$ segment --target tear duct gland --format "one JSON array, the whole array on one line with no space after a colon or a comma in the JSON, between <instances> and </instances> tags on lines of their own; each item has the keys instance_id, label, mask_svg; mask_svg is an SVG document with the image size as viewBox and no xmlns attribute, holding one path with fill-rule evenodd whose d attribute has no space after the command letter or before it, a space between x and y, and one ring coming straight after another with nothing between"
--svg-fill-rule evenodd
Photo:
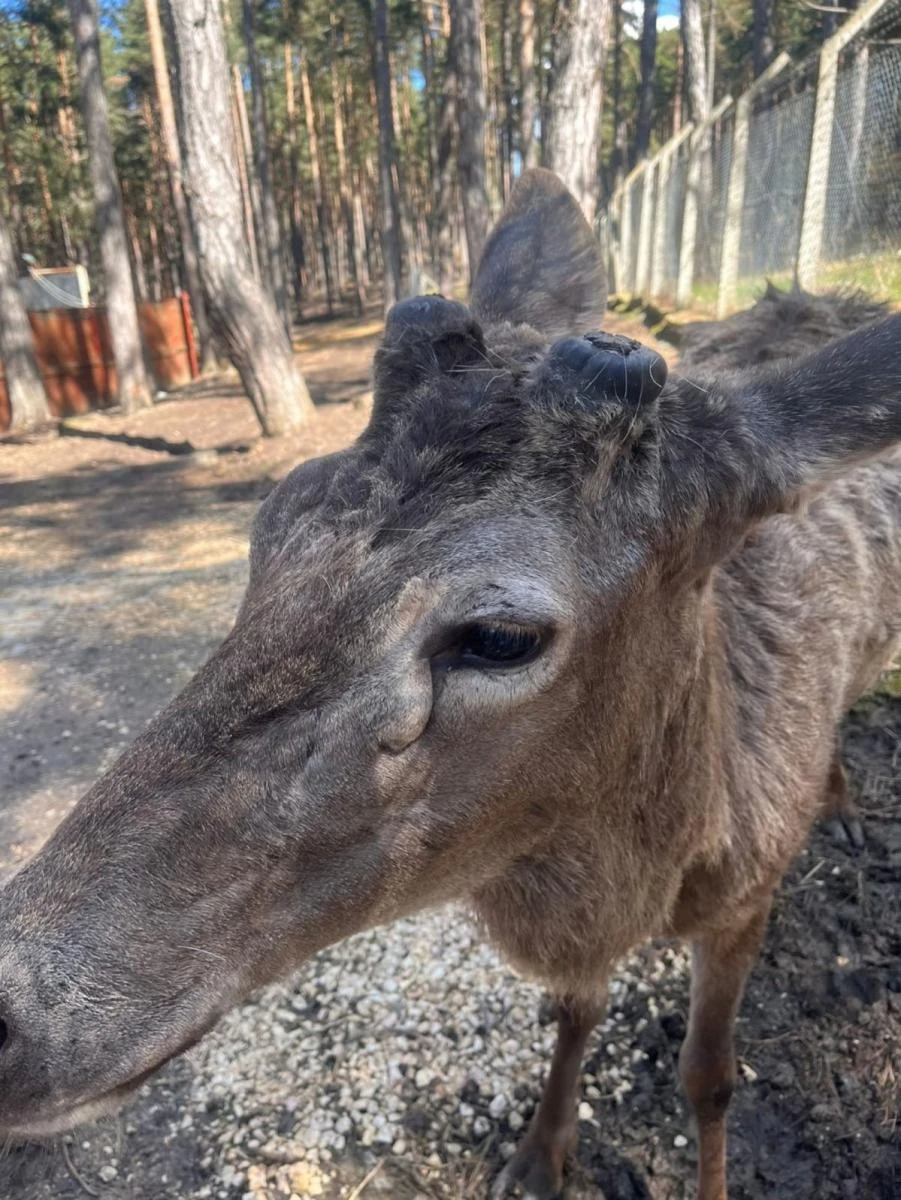
<instances>
[{"instance_id":1,"label":"tear duct gland","mask_svg":"<svg viewBox=\"0 0 901 1200\"><path fill-rule=\"evenodd\" d=\"M395 308L377 357L373 418L355 446L299 467L264 502L253 527L250 585L232 633L186 689L76 808L37 857L0 893L0 1128L19 1135L65 1126L109 1107L252 990L353 931L456 897L472 903L489 935L515 964L544 980L560 998L560 1041L534 1124L494 1188L548 1198L559 1188L574 1121L579 1060L602 1003L610 964L639 940L662 932L692 939L695 965L691 1019L680 1065L700 1133L699 1188L703 1200L725 1197L725 1117L734 1076L733 1022L778 879L801 845L835 776L836 729L843 711L879 672L901 631L901 471L892 450L901 438L901 319L894 317L761 373L667 382L663 360L642 346L603 334L603 274L592 233L558 180L541 171L525 173L485 252L469 307L429 296Z\"/></svg>"}]
</instances>

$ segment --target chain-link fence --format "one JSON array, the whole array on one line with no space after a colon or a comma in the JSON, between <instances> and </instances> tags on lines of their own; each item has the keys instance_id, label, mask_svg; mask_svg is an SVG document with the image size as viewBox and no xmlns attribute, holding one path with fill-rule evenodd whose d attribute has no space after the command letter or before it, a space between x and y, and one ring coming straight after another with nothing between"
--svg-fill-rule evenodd
<instances>
[{"instance_id":1,"label":"chain-link fence","mask_svg":"<svg viewBox=\"0 0 901 1200\"><path fill-rule=\"evenodd\" d=\"M888 299L901 300L901 0L867 0L811 60L796 65L782 54L737 102L726 97L701 127L686 127L651 158L637 166L611 200L607 217L615 291L683 304L715 304L721 313L750 301L768 278L785 284L795 279L810 290L840 285L859 286Z\"/></svg>"}]
</instances>

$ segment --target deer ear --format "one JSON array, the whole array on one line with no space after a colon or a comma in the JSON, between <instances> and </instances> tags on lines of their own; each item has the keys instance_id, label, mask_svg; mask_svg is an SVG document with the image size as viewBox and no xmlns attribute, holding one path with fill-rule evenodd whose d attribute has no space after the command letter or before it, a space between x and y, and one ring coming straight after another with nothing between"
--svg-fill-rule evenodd
<instances>
[{"instance_id":1,"label":"deer ear","mask_svg":"<svg viewBox=\"0 0 901 1200\"><path fill-rule=\"evenodd\" d=\"M901 314L838 339L805 359L759 373L735 377L708 388L680 379L660 407L661 460L657 471L670 524L701 537L708 558L725 553L755 520L794 508L798 502L859 465L893 450L901 441Z\"/></svg>"},{"instance_id":2,"label":"deer ear","mask_svg":"<svg viewBox=\"0 0 901 1200\"><path fill-rule=\"evenodd\" d=\"M506 322L529 325L551 340L600 329L606 305L606 278L600 246L575 199L556 175L540 168L524 172L513 191L505 210L486 243L472 289L471 308L477 319L485 325Z\"/></svg>"}]
</instances>

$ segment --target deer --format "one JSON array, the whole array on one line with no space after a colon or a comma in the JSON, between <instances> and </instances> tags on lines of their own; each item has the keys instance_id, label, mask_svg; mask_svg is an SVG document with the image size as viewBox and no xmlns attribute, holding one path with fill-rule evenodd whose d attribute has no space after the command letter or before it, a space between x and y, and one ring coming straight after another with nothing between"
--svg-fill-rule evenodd
<instances>
[{"instance_id":1,"label":"deer","mask_svg":"<svg viewBox=\"0 0 901 1200\"><path fill-rule=\"evenodd\" d=\"M558 1194L575 1134L580 1064L616 960L648 937L685 938L692 946L691 1009L678 1069L697 1127L699 1200L726 1200L726 1118L737 1075L733 1025L777 886L817 818L847 804L836 745L840 717L889 660L901 631L901 316L891 316L792 361L705 377L668 377L664 358L638 342L604 333L603 263L591 228L556 175L526 171L483 251L468 305L435 295L404 300L391 310L374 364L374 399L368 426L353 446L298 466L266 497L252 525L249 585L227 638L0 893L0 1129L12 1138L50 1134L115 1108L163 1064L196 1042L228 1008L349 934L431 906L462 900L499 951L557 998L558 1038L542 1097L525 1137L492 1185L492 1197Z\"/></svg>"}]
</instances>

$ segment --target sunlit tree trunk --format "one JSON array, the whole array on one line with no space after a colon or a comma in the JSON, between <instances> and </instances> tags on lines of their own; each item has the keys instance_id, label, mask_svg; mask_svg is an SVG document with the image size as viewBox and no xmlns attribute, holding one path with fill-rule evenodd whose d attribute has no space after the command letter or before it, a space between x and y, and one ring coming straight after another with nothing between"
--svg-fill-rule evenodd
<instances>
[{"instance_id":1,"label":"sunlit tree trunk","mask_svg":"<svg viewBox=\"0 0 901 1200\"><path fill-rule=\"evenodd\" d=\"M178 0L171 11L178 49L180 101L184 139L186 179L197 231L200 267L213 322L253 404L265 434L283 434L304 422L314 412L306 386L295 362L290 341L272 299L253 274L244 236L240 189L236 169L236 155L241 151L227 138L230 125L229 72L220 8L206 0Z\"/></svg>"},{"instance_id":2,"label":"sunlit tree trunk","mask_svg":"<svg viewBox=\"0 0 901 1200\"><path fill-rule=\"evenodd\" d=\"M329 211L316 111L313 100L307 56L302 53L300 64L300 76L306 123L319 237L326 286L328 311L332 312L338 298L333 251L334 242Z\"/></svg>"},{"instance_id":3,"label":"sunlit tree trunk","mask_svg":"<svg viewBox=\"0 0 901 1200\"><path fill-rule=\"evenodd\" d=\"M287 40L283 47L284 70L285 78L286 132L289 159L290 215L292 275L292 286L299 314L303 298L304 247L302 207L299 172L298 135L298 115L294 82L294 48ZM283 1L283 15L287 13L287 0Z\"/></svg>"},{"instance_id":4,"label":"sunlit tree trunk","mask_svg":"<svg viewBox=\"0 0 901 1200\"><path fill-rule=\"evenodd\" d=\"M753 48L754 70L755 77L762 73L772 60L775 54L773 30L774 0L754 0L754 37Z\"/></svg>"},{"instance_id":5,"label":"sunlit tree trunk","mask_svg":"<svg viewBox=\"0 0 901 1200\"><path fill-rule=\"evenodd\" d=\"M475 272L487 236L490 222L490 208L487 187L485 156L485 95L481 48L482 10L480 0L450 0L451 32L457 77L458 168L470 271Z\"/></svg>"},{"instance_id":6,"label":"sunlit tree trunk","mask_svg":"<svg viewBox=\"0 0 901 1200\"><path fill-rule=\"evenodd\" d=\"M111 342L118 380L119 400L125 412L132 412L151 404L151 393L143 356L120 185L113 158L107 103L102 81L97 0L68 0L74 31L81 104L89 153L89 164L105 283Z\"/></svg>"},{"instance_id":7,"label":"sunlit tree trunk","mask_svg":"<svg viewBox=\"0 0 901 1200\"><path fill-rule=\"evenodd\" d=\"M560 8L560 22L555 57L555 77L551 94L547 146L547 165L559 174L580 204L588 220L593 222L598 202L598 162L602 92L612 0L570 0Z\"/></svg>"},{"instance_id":8,"label":"sunlit tree trunk","mask_svg":"<svg viewBox=\"0 0 901 1200\"><path fill-rule=\"evenodd\" d=\"M205 368L212 367L214 359L207 309L200 278L196 242L183 187L181 155L175 111L171 88L158 0L144 0L149 42L160 121L163 149L173 207L178 227L183 268L198 338L201 362Z\"/></svg>"},{"instance_id":9,"label":"sunlit tree trunk","mask_svg":"<svg viewBox=\"0 0 901 1200\"><path fill-rule=\"evenodd\" d=\"M520 126L520 149L523 167L528 168L536 166L538 162L538 147L535 130L538 113L538 99L535 64L535 0L519 0Z\"/></svg>"},{"instance_id":10,"label":"sunlit tree trunk","mask_svg":"<svg viewBox=\"0 0 901 1200\"><path fill-rule=\"evenodd\" d=\"M346 239L351 278L353 286L355 308L358 313L362 312L365 299L362 281L362 270L360 250L357 244L347 154L343 109L343 97L336 51L336 32L333 24L332 31L333 43L330 64L330 75L333 110L333 127L337 160L340 204Z\"/></svg>"},{"instance_id":11,"label":"sunlit tree trunk","mask_svg":"<svg viewBox=\"0 0 901 1200\"><path fill-rule=\"evenodd\" d=\"M640 47L640 66L638 108L635 138L631 160L632 164L646 157L649 147L651 130L654 113L654 94L656 66L658 0L644 0Z\"/></svg>"},{"instance_id":12,"label":"sunlit tree trunk","mask_svg":"<svg viewBox=\"0 0 901 1200\"><path fill-rule=\"evenodd\" d=\"M396 188L396 165L395 132L391 100L391 71L387 0L374 0L374 75L377 101L379 136L379 175L381 199L381 237L384 278L384 302L387 309L402 297L402 252L399 203Z\"/></svg>"},{"instance_id":13,"label":"sunlit tree trunk","mask_svg":"<svg viewBox=\"0 0 901 1200\"><path fill-rule=\"evenodd\" d=\"M454 212L456 197L454 171L456 154L458 77L457 77L454 40L449 36L446 40L446 49L440 105L438 115L436 176L433 202L435 211L434 220L436 231L436 260L435 265L439 287L444 292L449 293L453 285L454 267Z\"/></svg>"},{"instance_id":14,"label":"sunlit tree trunk","mask_svg":"<svg viewBox=\"0 0 901 1200\"><path fill-rule=\"evenodd\" d=\"M14 432L32 428L50 420L50 414L44 386L35 359L31 329L23 299L17 285L16 261L9 230L0 211L0 358L4 366L6 386L11 408L11 427Z\"/></svg>"},{"instance_id":15,"label":"sunlit tree trunk","mask_svg":"<svg viewBox=\"0 0 901 1200\"><path fill-rule=\"evenodd\" d=\"M710 110L705 42L701 9L701 0L682 0L682 19L681 26L685 57L685 80L691 118L697 125L706 118Z\"/></svg>"},{"instance_id":16,"label":"sunlit tree trunk","mask_svg":"<svg viewBox=\"0 0 901 1200\"><path fill-rule=\"evenodd\" d=\"M252 92L252 116L253 124L252 153L260 195L260 249L266 260L266 276L276 305L289 332L291 324L283 266L281 235L273 186L269 154L269 135L263 70L256 43L255 17L253 0L243 0L243 24Z\"/></svg>"}]
</instances>

